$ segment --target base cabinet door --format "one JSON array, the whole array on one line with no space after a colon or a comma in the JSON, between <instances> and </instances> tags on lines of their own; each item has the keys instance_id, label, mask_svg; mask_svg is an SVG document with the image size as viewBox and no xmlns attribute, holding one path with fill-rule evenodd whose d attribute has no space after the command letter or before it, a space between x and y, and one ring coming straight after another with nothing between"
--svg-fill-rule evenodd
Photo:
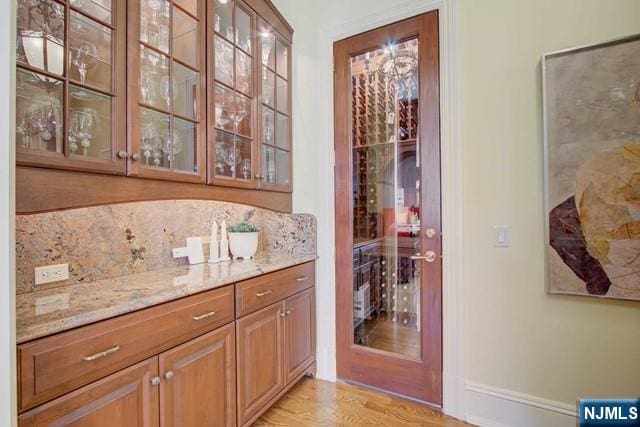
<instances>
[{"instance_id":1,"label":"base cabinet door","mask_svg":"<svg viewBox=\"0 0 640 427\"><path fill-rule=\"evenodd\" d=\"M237 403L239 424L242 425L262 408L284 388L283 356L283 303L270 306L237 321L237 352L238 374L238 396Z\"/></svg>"},{"instance_id":2,"label":"base cabinet door","mask_svg":"<svg viewBox=\"0 0 640 427\"><path fill-rule=\"evenodd\" d=\"M160 426L165 427L173 426L196 427L227 427L236 425L235 401L236 397L235 356L235 325L232 323L161 354L159 358L160 373L162 380L160 391Z\"/></svg>"},{"instance_id":3,"label":"base cabinet door","mask_svg":"<svg viewBox=\"0 0 640 427\"><path fill-rule=\"evenodd\" d=\"M304 372L315 359L315 288L312 288L289 298L285 302L285 314L284 327L285 331L284 338L285 347L284 356L286 384Z\"/></svg>"},{"instance_id":4,"label":"base cabinet door","mask_svg":"<svg viewBox=\"0 0 640 427\"><path fill-rule=\"evenodd\" d=\"M158 361L157 356L118 372L23 414L19 418L20 427L37 426L111 427L113 426L154 427L159 425L159 418Z\"/></svg>"}]
</instances>

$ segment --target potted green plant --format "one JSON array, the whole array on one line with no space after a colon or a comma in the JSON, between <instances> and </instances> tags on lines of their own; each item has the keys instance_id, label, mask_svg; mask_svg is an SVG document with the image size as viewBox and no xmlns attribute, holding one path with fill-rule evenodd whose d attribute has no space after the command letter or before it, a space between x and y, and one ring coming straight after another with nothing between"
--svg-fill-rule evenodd
<instances>
[{"instance_id":1,"label":"potted green plant","mask_svg":"<svg viewBox=\"0 0 640 427\"><path fill-rule=\"evenodd\" d=\"M253 223L246 221L242 221L230 227L229 228L229 248L233 257L236 258L249 259L254 256L257 251L258 245L258 237L261 230Z\"/></svg>"}]
</instances>

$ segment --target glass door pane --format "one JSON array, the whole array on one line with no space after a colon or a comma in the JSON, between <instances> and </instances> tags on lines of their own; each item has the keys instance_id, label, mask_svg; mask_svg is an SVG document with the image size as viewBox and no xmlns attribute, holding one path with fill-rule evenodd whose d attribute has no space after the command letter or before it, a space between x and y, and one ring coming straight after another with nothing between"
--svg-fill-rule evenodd
<instances>
[{"instance_id":1,"label":"glass door pane","mask_svg":"<svg viewBox=\"0 0 640 427\"><path fill-rule=\"evenodd\" d=\"M123 127L116 128L116 123L124 117L124 90L116 86L113 78L114 72L123 73L125 69L123 60L116 59L125 54L116 37L117 31L125 31L122 19L114 19L111 0L102 0L61 2L50 0L18 0L16 20L16 122L18 162L26 158L29 163L39 163L54 167L112 171L124 173L124 162L118 159L115 153L125 145ZM33 157L47 153L40 158Z\"/></svg>"},{"instance_id":2,"label":"glass door pane","mask_svg":"<svg viewBox=\"0 0 640 427\"><path fill-rule=\"evenodd\" d=\"M261 177L263 186L270 189L290 189L290 125L290 107L289 103L290 89L288 78L289 59L289 47L279 39L274 30L261 21L260 28L261 69L260 88L261 100L260 105L262 124L260 129L261 133L262 151Z\"/></svg>"},{"instance_id":3,"label":"glass door pane","mask_svg":"<svg viewBox=\"0 0 640 427\"><path fill-rule=\"evenodd\" d=\"M203 142L199 140L201 134L203 113L200 109L202 93L199 76L204 63L199 47L202 42L202 29L201 2L194 0L169 1L165 0L141 0L140 5L140 36L138 46L140 53L139 88L138 103L140 123L138 144L140 148L139 159L135 164L147 171L149 175L171 173L174 178L197 182L200 175L200 147Z\"/></svg>"},{"instance_id":4,"label":"glass door pane","mask_svg":"<svg viewBox=\"0 0 640 427\"><path fill-rule=\"evenodd\" d=\"M213 103L215 126L217 130L213 142L215 149L210 150L211 162L214 166L210 171L210 180L220 184L243 187L255 187L254 175L255 163L253 157L255 151L254 118L253 112L255 99L254 74L255 64L254 55L255 15L241 1L225 0L213 0L213 70L212 75L215 92Z\"/></svg>"},{"instance_id":5,"label":"glass door pane","mask_svg":"<svg viewBox=\"0 0 640 427\"><path fill-rule=\"evenodd\" d=\"M413 39L353 57L351 61L352 100L353 200L354 281L353 286L353 342L358 345L418 358L421 353L420 322L420 260L412 259L420 249L420 152L417 138L418 116L418 40Z\"/></svg>"}]
</instances>

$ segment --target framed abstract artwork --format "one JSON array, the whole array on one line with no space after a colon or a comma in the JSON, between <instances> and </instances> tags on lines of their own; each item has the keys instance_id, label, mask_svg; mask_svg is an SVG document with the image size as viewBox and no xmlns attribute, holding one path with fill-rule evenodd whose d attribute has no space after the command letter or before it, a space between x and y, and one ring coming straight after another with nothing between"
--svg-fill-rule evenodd
<instances>
[{"instance_id":1,"label":"framed abstract artwork","mask_svg":"<svg viewBox=\"0 0 640 427\"><path fill-rule=\"evenodd\" d=\"M547 288L549 292L634 300L640 301L640 34L604 43L545 54L542 59L545 168L545 185L547 232Z\"/></svg>"}]
</instances>

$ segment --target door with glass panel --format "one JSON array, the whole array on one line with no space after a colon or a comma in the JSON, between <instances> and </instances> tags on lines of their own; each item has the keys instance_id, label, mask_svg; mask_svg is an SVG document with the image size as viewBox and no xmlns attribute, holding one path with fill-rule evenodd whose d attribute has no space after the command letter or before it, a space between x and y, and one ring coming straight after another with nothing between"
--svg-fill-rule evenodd
<instances>
[{"instance_id":1,"label":"door with glass panel","mask_svg":"<svg viewBox=\"0 0 640 427\"><path fill-rule=\"evenodd\" d=\"M209 159L208 182L212 184L249 188L257 188L256 133L255 117L256 113L256 90L255 65L256 44L255 29L257 16L245 3L239 0L209 0L209 13L210 18L208 33L210 50L209 105L210 129L208 153Z\"/></svg>"},{"instance_id":2,"label":"door with glass panel","mask_svg":"<svg viewBox=\"0 0 640 427\"><path fill-rule=\"evenodd\" d=\"M206 168L205 144L206 126L205 72L206 56L205 0L143 0L129 2L128 19L128 131L129 151L121 154L129 159L129 175L144 177L194 182L203 182Z\"/></svg>"},{"instance_id":3,"label":"door with glass panel","mask_svg":"<svg viewBox=\"0 0 640 427\"><path fill-rule=\"evenodd\" d=\"M17 0L16 52L16 152L18 165L42 165L62 169L95 171L118 174L125 174L125 160L117 154L125 150L125 138L126 6L125 0Z\"/></svg>"},{"instance_id":4,"label":"door with glass panel","mask_svg":"<svg viewBox=\"0 0 640 427\"><path fill-rule=\"evenodd\" d=\"M442 403L442 369L440 168L438 18L437 11L426 14L349 38L334 44L335 77L336 223L336 243L338 374L342 379L378 388L437 405Z\"/></svg>"}]
</instances>

